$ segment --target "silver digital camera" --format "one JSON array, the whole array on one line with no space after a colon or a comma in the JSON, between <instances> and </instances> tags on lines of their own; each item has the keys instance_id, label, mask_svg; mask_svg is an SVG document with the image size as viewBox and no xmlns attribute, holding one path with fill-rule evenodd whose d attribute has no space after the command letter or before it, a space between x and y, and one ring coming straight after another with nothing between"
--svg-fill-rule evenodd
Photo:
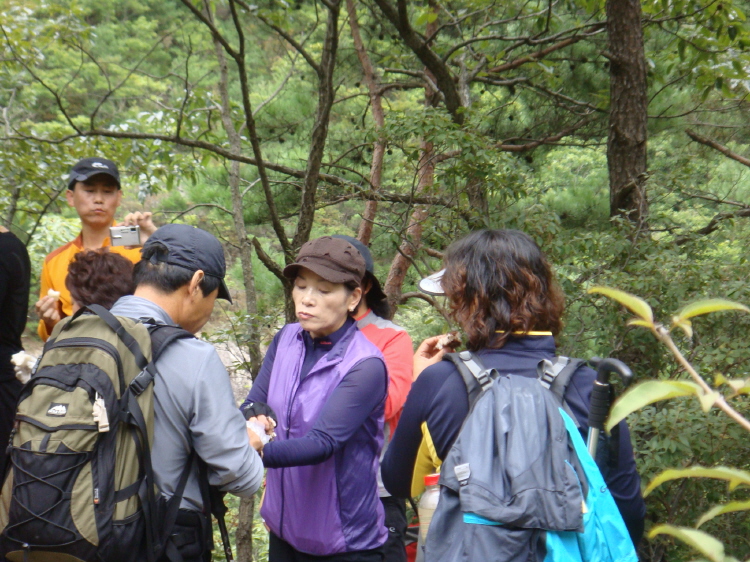
<instances>
[{"instance_id":1,"label":"silver digital camera","mask_svg":"<svg viewBox=\"0 0 750 562\"><path fill-rule=\"evenodd\" d=\"M137 225L133 226L116 226L110 227L110 238L112 246L141 246L140 235L140 227Z\"/></svg>"}]
</instances>

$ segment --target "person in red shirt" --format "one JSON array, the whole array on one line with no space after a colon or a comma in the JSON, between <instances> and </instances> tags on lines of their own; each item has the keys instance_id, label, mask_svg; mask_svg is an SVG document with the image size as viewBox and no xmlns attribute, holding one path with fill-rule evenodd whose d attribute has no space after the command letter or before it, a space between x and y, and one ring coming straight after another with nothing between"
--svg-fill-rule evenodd
<instances>
[{"instance_id":1,"label":"person in red shirt","mask_svg":"<svg viewBox=\"0 0 750 562\"><path fill-rule=\"evenodd\" d=\"M369 249L361 242L355 238L343 235L335 235L334 238L341 238L355 246L365 260L366 271L362 284L362 289L365 296L360 302L354 314L359 329L383 354L388 372L389 384L385 407L385 419L383 455L395 430L412 383L413 357L414 353L412 341L408 333L390 320L391 312L385 295L378 280L374 275L374 262ZM388 538L383 548L385 562L407 562L404 539L407 525L404 499L392 497L384 488L380 474L378 474L379 493L385 512L385 524L388 529Z\"/></svg>"}]
</instances>

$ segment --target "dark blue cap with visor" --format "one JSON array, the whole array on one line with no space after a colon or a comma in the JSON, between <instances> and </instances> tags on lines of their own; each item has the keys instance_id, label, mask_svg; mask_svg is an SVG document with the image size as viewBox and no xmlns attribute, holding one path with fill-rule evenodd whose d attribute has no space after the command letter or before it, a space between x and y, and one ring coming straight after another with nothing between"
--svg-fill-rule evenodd
<instances>
[{"instance_id":1,"label":"dark blue cap with visor","mask_svg":"<svg viewBox=\"0 0 750 562\"><path fill-rule=\"evenodd\" d=\"M149 238L145 244L142 251L154 244L160 244L167 248L167 255L155 254L149 259L154 264L161 262L187 269L193 272L201 269L206 275L220 279L217 298L232 302L230 295L224 280L226 267L223 248L218 240L211 234L201 229L189 225L179 224L168 224L156 230Z\"/></svg>"},{"instance_id":2,"label":"dark blue cap with visor","mask_svg":"<svg viewBox=\"0 0 750 562\"><path fill-rule=\"evenodd\" d=\"M115 163L108 159L96 157L82 159L74 165L70 173L68 183L68 189L74 189L76 182L85 182L95 176L105 175L114 180L119 190L120 186L120 179L119 172Z\"/></svg>"}]
</instances>

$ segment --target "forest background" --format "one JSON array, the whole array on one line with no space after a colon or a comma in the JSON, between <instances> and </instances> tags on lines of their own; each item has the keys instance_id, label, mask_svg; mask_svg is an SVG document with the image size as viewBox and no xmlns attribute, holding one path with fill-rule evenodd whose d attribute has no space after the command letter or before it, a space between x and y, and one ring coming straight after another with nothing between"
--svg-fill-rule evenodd
<instances>
[{"instance_id":1,"label":"forest background","mask_svg":"<svg viewBox=\"0 0 750 562\"><path fill-rule=\"evenodd\" d=\"M37 281L44 254L77 235L78 221L62 197L70 165L83 156L102 155L120 163L126 210L153 210L157 224L184 222L212 230L226 245L235 304L216 313L206 338L233 342L242 353L235 367L257 374L263 346L291 315L288 284L280 272L308 238L335 233L354 235L369 244L398 322L416 341L449 328L443 303L414 291L416 280L439 268L443 249L454 239L475 228L519 228L534 237L553 262L567 298L566 327L558 339L561 353L580 357L615 356L629 363L639 379L682 380L687 375L648 334L626 325L622 307L585 293L591 285L606 285L641 295L661 317L697 298L722 297L749 304L750 143L750 31L747 0L423 0L120 0L0 0L0 220L28 244ZM666 467L726 465L749 469L747 434L715 409L704 412L697 401L679 400L647 407L629 418L644 484ZM725 313L696 321L694 337L676 339L688 358L706 376L749 377L748 318ZM662 486L649 495L647 530L660 521L690 527L713 504L748 500L747 488L730 491L722 482L687 479ZM702 525L739 559L750 559L750 515L738 509ZM234 503L231 515L240 560L264 559L263 532L255 520L256 541L252 542L252 502ZM642 560L691 560L695 551L662 534L643 543ZM747 401L740 396L735 407L747 415Z\"/></svg>"}]
</instances>

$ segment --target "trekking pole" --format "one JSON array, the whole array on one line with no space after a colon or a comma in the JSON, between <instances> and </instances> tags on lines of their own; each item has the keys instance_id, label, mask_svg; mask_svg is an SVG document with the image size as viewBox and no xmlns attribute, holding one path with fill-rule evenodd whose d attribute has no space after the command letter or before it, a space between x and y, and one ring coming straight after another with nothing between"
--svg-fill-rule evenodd
<instances>
[{"instance_id":1,"label":"trekking pole","mask_svg":"<svg viewBox=\"0 0 750 562\"><path fill-rule=\"evenodd\" d=\"M209 492L211 513L216 520L219 528L222 544L227 562L233 562L234 558L232 553L230 539L226 524L225 517L228 510L224 502L224 493L220 492L218 488L214 486L209 486Z\"/></svg>"},{"instance_id":2,"label":"trekking pole","mask_svg":"<svg viewBox=\"0 0 750 562\"><path fill-rule=\"evenodd\" d=\"M600 434L604 427L609 411L610 388L609 379L610 373L615 373L619 375L623 383L627 387L633 379L633 374L629 367L619 360L611 358L601 359L594 357L590 362L597 370L597 375L591 394L588 422L589 429L587 439L587 447L591 457L595 458Z\"/></svg>"},{"instance_id":3,"label":"trekking pole","mask_svg":"<svg viewBox=\"0 0 750 562\"><path fill-rule=\"evenodd\" d=\"M233 556L231 548L230 540L224 516L223 516L217 520L220 532L224 550L227 562L233 562Z\"/></svg>"}]
</instances>

